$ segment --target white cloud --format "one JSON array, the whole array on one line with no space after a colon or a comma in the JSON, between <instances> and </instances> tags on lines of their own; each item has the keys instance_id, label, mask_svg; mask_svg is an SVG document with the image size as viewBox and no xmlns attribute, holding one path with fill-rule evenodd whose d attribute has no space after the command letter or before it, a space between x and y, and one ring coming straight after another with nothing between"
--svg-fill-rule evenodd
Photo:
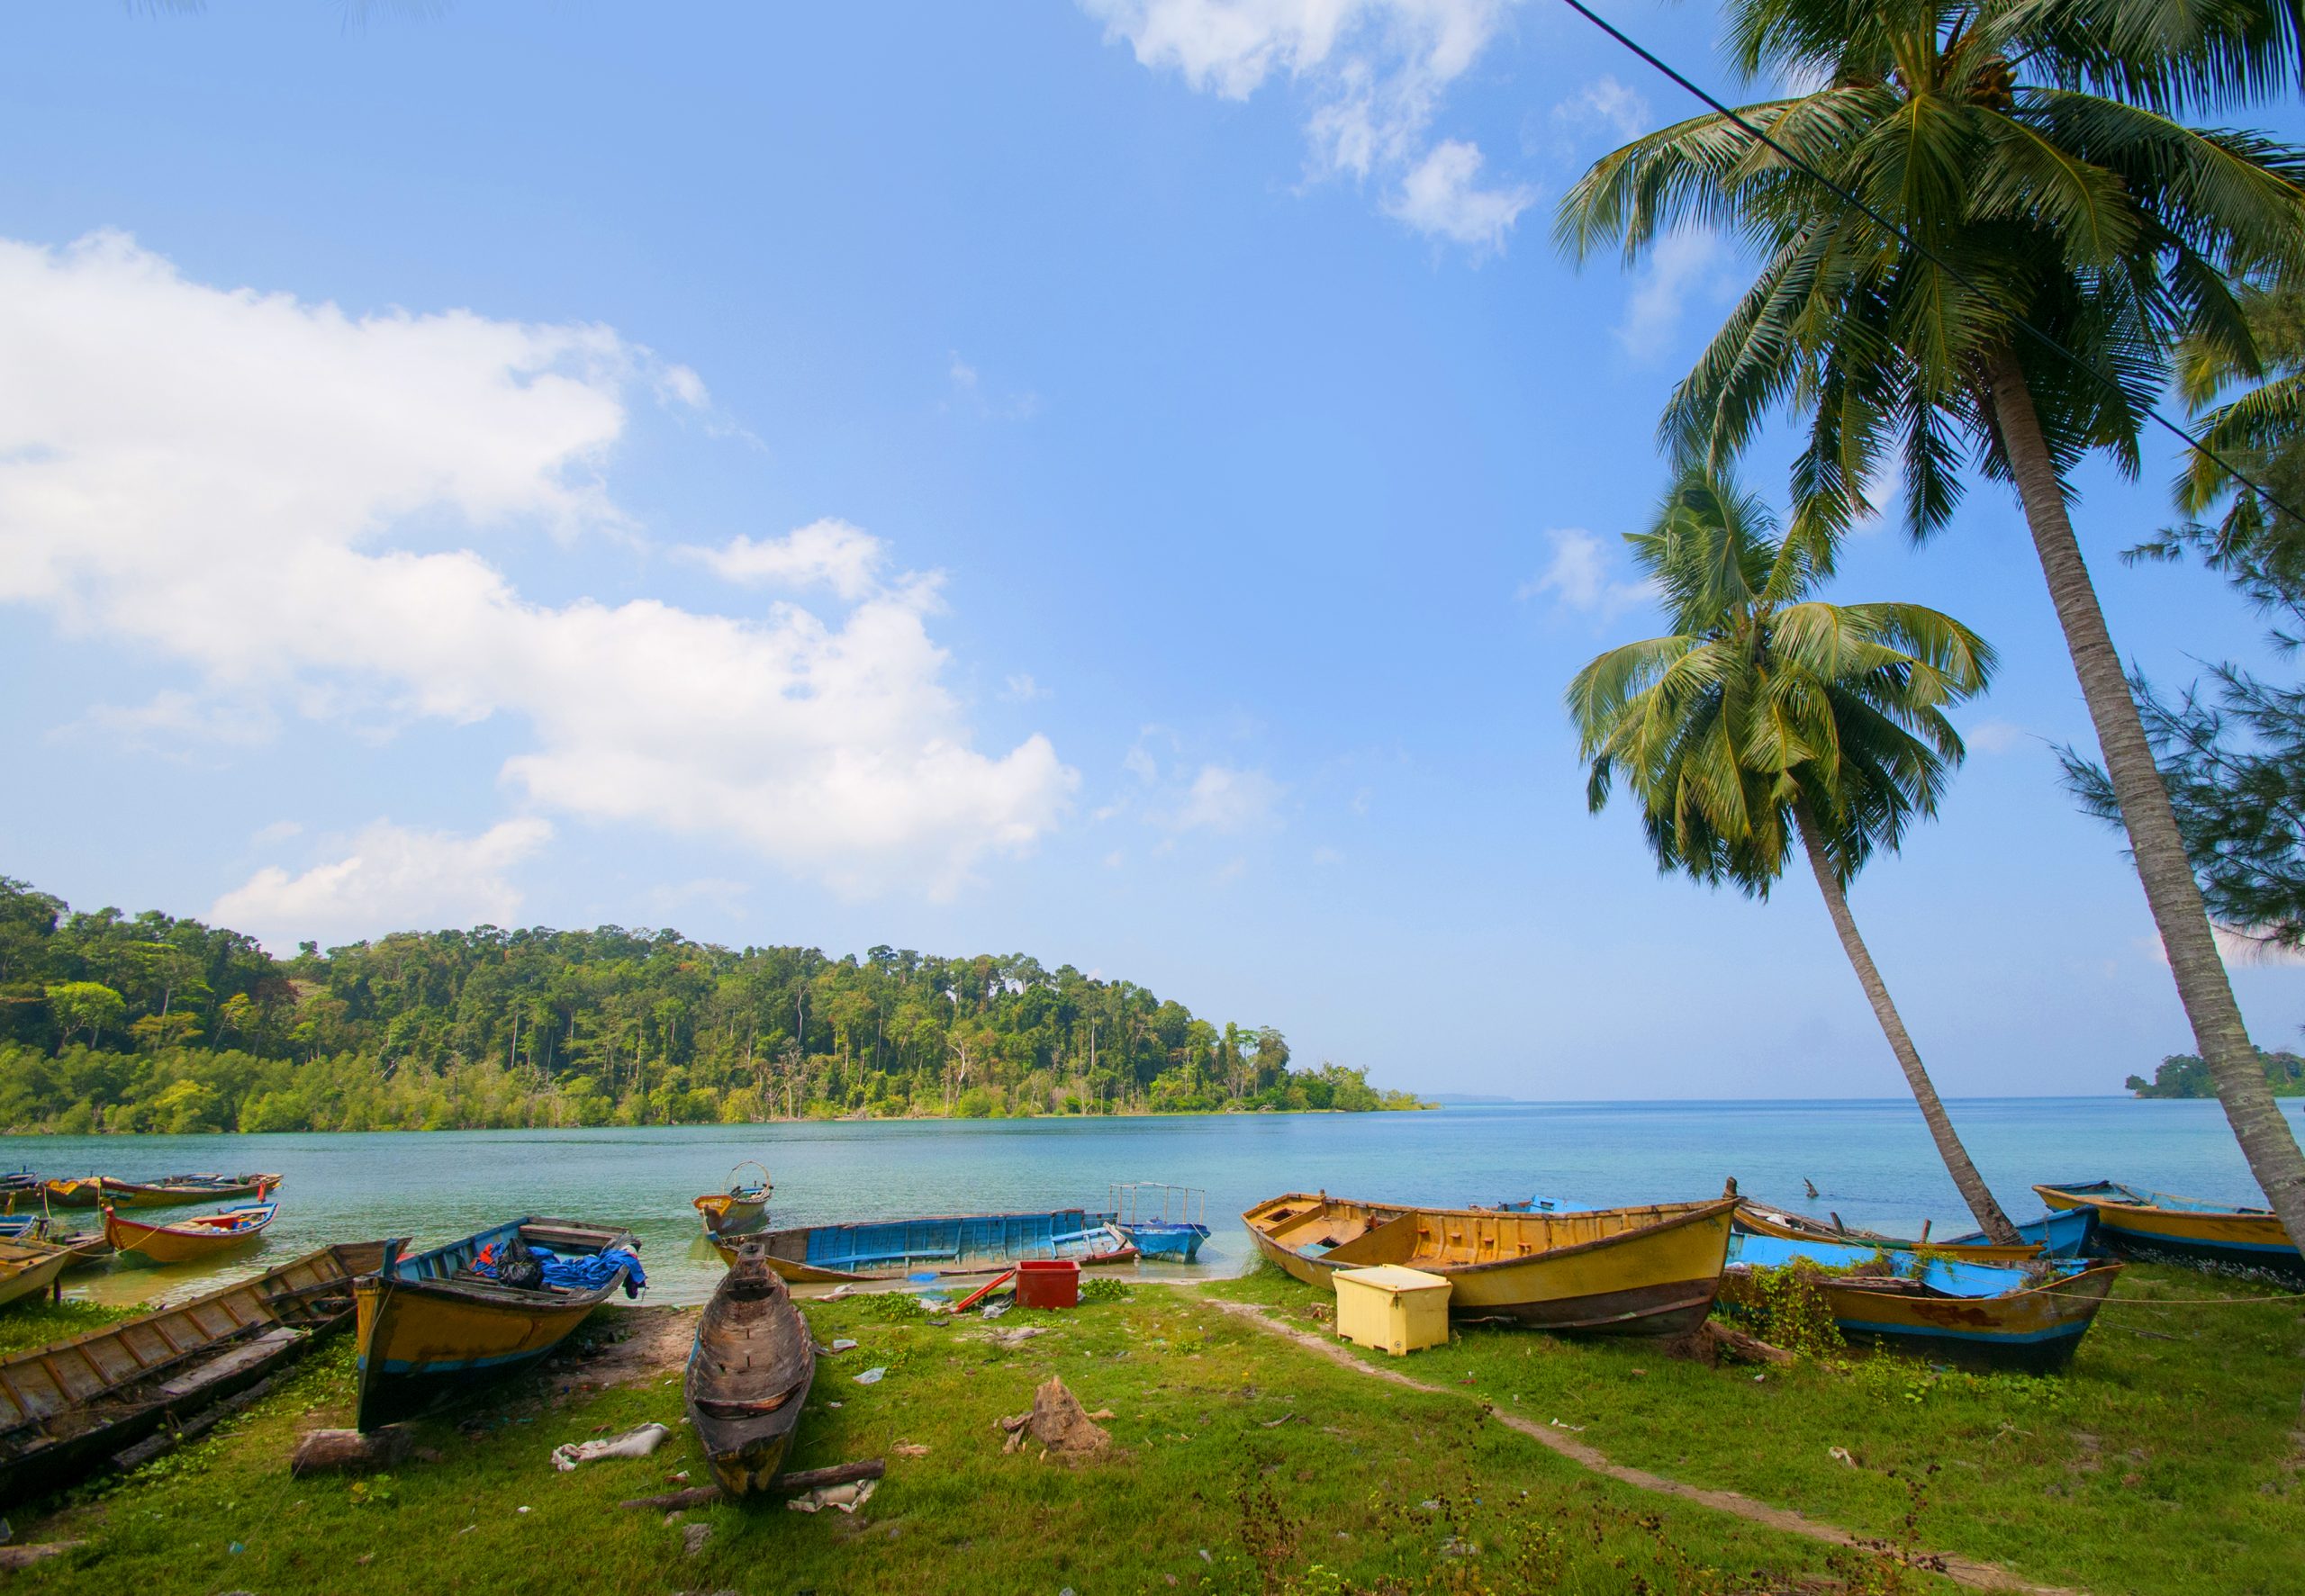
<instances>
[{"instance_id":1,"label":"white cloud","mask_svg":"<svg viewBox=\"0 0 2305 1596\"><path fill-rule=\"evenodd\" d=\"M741 584L766 584L795 589L823 585L842 599L854 601L873 592L887 554L881 540L836 518L822 518L778 538L755 539L741 535L718 548L686 546L675 551L679 555L705 564L726 581Z\"/></svg>"},{"instance_id":2,"label":"white cloud","mask_svg":"<svg viewBox=\"0 0 2305 1596\"><path fill-rule=\"evenodd\" d=\"M988 851L1026 847L1057 823L1077 779L1039 735L997 756L976 752L927 625L937 604L935 576L881 582L880 543L837 521L713 552L741 579L824 583L848 607L827 617L784 601L744 618L690 611L652 599L550 606L526 600L481 552L394 546L394 536L556 534L627 530L601 477L633 385L665 386L662 363L605 328L500 322L463 311L351 317L332 305L201 285L120 234L99 234L60 252L0 240L0 600L43 609L69 634L125 640L192 667L212 695L292 704L304 715L520 720L534 744L504 764L503 778L542 808L723 838L848 891L917 884L949 894Z\"/></svg>"},{"instance_id":3,"label":"white cloud","mask_svg":"<svg viewBox=\"0 0 2305 1596\"><path fill-rule=\"evenodd\" d=\"M209 913L212 923L255 934L276 948L307 939L328 941L371 937L393 931L489 923L508 926L517 915L523 896L503 872L535 853L554 834L552 825L539 818L508 820L475 836L413 830L378 820L354 838L348 854L294 876L276 865L260 870L248 882L219 897Z\"/></svg>"},{"instance_id":4,"label":"white cloud","mask_svg":"<svg viewBox=\"0 0 2305 1596\"><path fill-rule=\"evenodd\" d=\"M1005 680L1003 696L1013 702L1031 702L1053 697L1053 690L1044 687L1029 673L1010 673Z\"/></svg>"},{"instance_id":5,"label":"white cloud","mask_svg":"<svg viewBox=\"0 0 2305 1596\"><path fill-rule=\"evenodd\" d=\"M1717 293L1723 251L1718 236L1705 229L1679 229L1657 240L1628 300L1624 316L1616 331L1621 346L1637 361L1646 361L1664 354L1677 331L1687 302L1694 297Z\"/></svg>"},{"instance_id":6,"label":"white cloud","mask_svg":"<svg viewBox=\"0 0 2305 1596\"><path fill-rule=\"evenodd\" d=\"M277 717L267 703L242 699L230 701L199 696L179 690L162 690L140 706L95 705L78 720L50 733L51 741L90 733L117 745L180 756L226 748L254 746L268 741L277 731Z\"/></svg>"},{"instance_id":7,"label":"white cloud","mask_svg":"<svg viewBox=\"0 0 2305 1596\"><path fill-rule=\"evenodd\" d=\"M1638 138L1652 127L1650 108L1645 97L1611 75L1604 75L1552 109L1554 122L1573 133L1597 128L1621 142Z\"/></svg>"},{"instance_id":8,"label":"white cloud","mask_svg":"<svg viewBox=\"0 0 2305 1596\"><path fill-rule=\"evenodd\" d=\"M1140 64L1155 70L1176 70L1194 90L1243 101L1276 75L1295 83L1309 102L1306 125L1315 177L1378 178L1393 190L1385 202L1387 212L1421 230L1481 248L1496 247L1530 198L1523 189L1477 191L1468 185L1480 158L1473 145L1453 140L1428 148L1430 128L1449 87L1469 70L1500 26L1512 0L1081 0L1084 8L1105 23L1107 39L1126 40ZM1472 156L1448 156L1436 169L1433 159L1453 145Z\"/></svg>"},{"instance_id":9,"label":"white cloud","mask_svg":"<svg viewBox=\"0 0 2305 1596\"><path fill-rule=\"evenodd\" d=\"M1239 769L1211 763L1203 765L1174 808L1162 817L1162 823L1175 832L1204 828L1226 833L1240 831L1270 820L1283 789L1261 771Z\"/></svg>"},{"instance_id":10,"label":"white cloud","mask_svg":"<svg viewBox=\"0 0 2305 1596\"><path fill-rule=\"evenodd\" d=\"M1963 735L1965 744L1972 751L1991 754L2007 753L2020 746L2033 735L2025 729L2012 723L1996 718L1980 722Z\"/></svg>"},{"instance_id":11,"label":"white cloud","mask_svg":"<svg viewBox=\"0 0 2305 1596\"><path fill-rule=\"evenodd\" d=\"M1482 153L1471 144L1451 140L1436 144L1403 180L1399 194L1387 204L1388 212L1421 231L1442 237L1478 251L1499 249L1519 214L1536 200L1535 191L1522 185L1502 189L1481 189L1477 183Z\"/></svg>"},{"instance_id":12,"label":"white cloud","mask_svg":"<svg viewBox=\"0 0 2305 1596\"><path fill-rule=\"evenodd\" d=\"M1544 571L1519 587L1514 597L1524 601L1550 594L1563 608L1609 619L1653 599L1656 589L1647 581L1627 582L1616 579L1600 539L1585 528L1559 528L1547 531L1551 555Z\"/></svg>"}]
</instances>

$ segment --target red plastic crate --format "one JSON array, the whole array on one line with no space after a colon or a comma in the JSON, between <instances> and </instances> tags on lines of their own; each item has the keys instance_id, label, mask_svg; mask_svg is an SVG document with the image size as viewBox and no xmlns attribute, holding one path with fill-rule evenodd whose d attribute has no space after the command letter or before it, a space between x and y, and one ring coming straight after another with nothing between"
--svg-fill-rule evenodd
<instances>
[{"instance_id":1,"label":"red plastic crate","mask_svg":"<svg viewBox=\"0 0 2305 1596\"><path fill-rule=\"evenodd\" d=\"M1015 1300L1019 1307L1040 1308L1075 1308L1079 1303L1080 1266L1075 1259L1024 1261L1018 1267Z\"/></svg>"}]
</instances>

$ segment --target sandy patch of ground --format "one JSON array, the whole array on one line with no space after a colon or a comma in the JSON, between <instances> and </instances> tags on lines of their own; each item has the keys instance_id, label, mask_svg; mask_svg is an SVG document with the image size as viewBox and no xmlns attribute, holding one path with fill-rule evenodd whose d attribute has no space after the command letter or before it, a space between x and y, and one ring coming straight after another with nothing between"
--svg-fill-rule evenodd
<instances>
[{"instance_id":1,"label":"sandy patch of ground","mask_svg":"<svg viewBox=\"0 0 2305 1596\"><path fill-rule=\"evenodd\" d=\"M554 1360L551 1372L564 1384L578 1390L643 1384L684 1367L695 1336L699 1312L692 1308L646 1306L619 1309L598 1315Z\"/></svg>"}]
</instances>

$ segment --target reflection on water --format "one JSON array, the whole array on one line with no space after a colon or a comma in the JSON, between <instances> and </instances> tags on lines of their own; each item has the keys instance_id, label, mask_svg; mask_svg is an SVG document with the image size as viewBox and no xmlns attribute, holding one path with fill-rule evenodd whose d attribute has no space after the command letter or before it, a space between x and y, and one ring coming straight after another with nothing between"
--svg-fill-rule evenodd
<instances>
[{"instance_id":1,"label":"reflection on water","mask_svg":"<svg viewBox=\"0 0 2305 1596\"><path fill-rule=\"evenodd\" d=\"M773 1172L773 1223L796 1225L923 1214L1102 1206L1113 1182L1159 1179L1207 1188L1214 1232L1196 1265L1140 1265L1145 1274L1201 1278L1244 1267L1252 1254L1233 1216L1262 1198L1295 1189L1452 1206L1544 1194L1598 1205L1713 1195L1732 1174L1749 1196L1909 1234L1929 1217L1943 1230L1963 1213L1912 1105L1885 1102L1509 1105L1431 1113L857 1123L520 1132L0 1139L0 1163L58 1176L104 1172L136 1180L183 1170L279 1171L280 1216L257 1246L210 1265L113 1268L67 1276L67 1294L113 1302L176 1297L327 1242L401 1234L431 1246L523 1213L615 1222L640 1237L655 1301L699 1302L721 1273L690 1199L723 1186L737 1162L757 1158ZM2109 1177L2214 1199L2261 1202L2216 1103L1999 1099L1951 1105L1976 1161L2014 1215L2038 1213L2032 1182ZM1804 1177L1822 1194L1803 1201Z\"/></svg>"}]
</instances>

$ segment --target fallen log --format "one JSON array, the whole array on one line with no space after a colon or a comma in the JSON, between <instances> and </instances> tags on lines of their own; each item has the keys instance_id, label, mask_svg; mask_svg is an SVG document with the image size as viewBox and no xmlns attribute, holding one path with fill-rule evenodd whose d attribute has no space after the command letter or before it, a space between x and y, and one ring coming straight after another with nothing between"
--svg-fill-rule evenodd
<instances>
[{"instance_id":1,"label":"fallen log","mask_svg":"<svg viewBox=\"0 0 2305 1596\"><path fill-rule=\"evenodd\" d=\"M402 1427L389 1427L372 1431L336 1429L316 1429L303 1433L291 1459L290 1472L295 1478L320 1473L359 1474L387 1471L401 1465L413 1450L413 1432Z\"/></svg>"},{"instance_id":2,"label":"fallen log","mask_svg":"<svg viewBox=\"0 0 2305 1596\"><path fill-rule=\"evenodd\" d=\"M836 1465L778 1474L761 1495L795 1494L819 1488L881 1478L885 1473L885 1459L876 1458ZM619 1505L625 1509L676 1510L724 1500L724 1493L716 1486L704 1486L623 1501Z\"/></svg>"},{"instance_id":3,"label":"fallen log","mask_svg":"<svg viewBox=\"0 0 2305 1596\"><path fill-rule=\"evenodd\" d=\"M78 1539L59 1542L0 1546L0 1570L13 1570L29 1567L47 1559L59 1556L86 1543Z\"/></svg>"}]
</instances>

